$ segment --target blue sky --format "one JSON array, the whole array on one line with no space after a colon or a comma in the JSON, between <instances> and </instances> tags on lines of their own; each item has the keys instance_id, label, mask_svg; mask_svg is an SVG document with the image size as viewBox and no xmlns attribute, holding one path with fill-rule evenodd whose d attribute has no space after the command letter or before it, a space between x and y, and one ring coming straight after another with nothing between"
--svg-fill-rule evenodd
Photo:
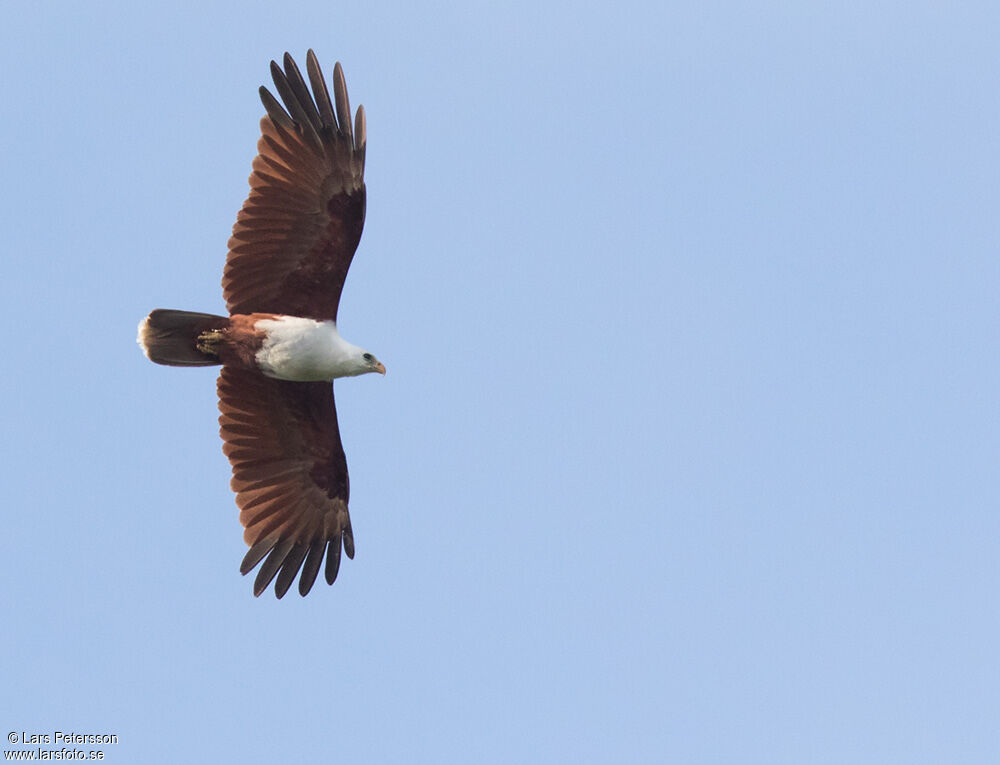
<instances>
[{"instance_id":1,"label":"blue sky","mask_svg":"<svg viewBox=\"0 0 1000 765\"><path fill-rule=\"evenodd\" d=\"M988 3L305 3L54 3L10 8L1 31L4 260L3 521L0 725L13 732L115 732L109 762L514 762L995 763L1000 757L1000 662L997 309L1000 189L1000 11ZM301 62L311 46L328 72L342 60L352 100L368 111L368 219L341 305L341 332L385 360L389 375L337 384L340 423L350 465L356 552L334 587L255 600L237 568L245 550L217 433L214 372L149 365L134 344L135 324L155 306L219 312L226 239L246 192L269 60L288 50Z\"/></svg>"}]
</instances>

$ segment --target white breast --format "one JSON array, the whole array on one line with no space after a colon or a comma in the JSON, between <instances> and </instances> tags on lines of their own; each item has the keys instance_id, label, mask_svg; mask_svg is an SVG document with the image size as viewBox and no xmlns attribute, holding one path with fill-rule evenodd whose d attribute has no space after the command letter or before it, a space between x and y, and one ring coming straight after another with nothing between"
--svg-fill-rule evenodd
<instances>
[{"instance_id":1,"label":"white breast","mask_svg":"<svg viewBox=\"0 0 1000 765\"><path fill-rule=\"evenodd\" d=\"M357 349L340 337L334 322L287 316L277 318L260 320L255 323L255 328L265 334L262 346L255 356L257 366L266 376L289 381L324 381L355 374L353 356Z\"/></svg>"}]
</instances>

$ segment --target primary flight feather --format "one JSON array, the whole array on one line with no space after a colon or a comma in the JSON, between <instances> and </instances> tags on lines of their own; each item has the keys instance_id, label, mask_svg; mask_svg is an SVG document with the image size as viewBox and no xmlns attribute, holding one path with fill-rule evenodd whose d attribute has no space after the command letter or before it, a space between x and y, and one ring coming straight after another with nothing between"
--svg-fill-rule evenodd
<instances>
[{"instance_id":1,"label":"primary flight feather","mask_svg":"<svg viewBox=\"0 0 1000 765\"><path fill-rule=\"evenodd\" d=\"M322 565L328 584L336 580L342 552L353 559L354 541L348 509L349 479L337 422L332 380L386 370L373 354L342 339L336 325L340 295L364 226L366 126L363 107L358 108L353 123L341 63L334 65L332 101L316 57L310 49L306 68L311 90L290 55L285 54L282 67L271 61L271 73L280 101L263 86L259 92L267 114L261 121L261 134L250 180L251 189L234 226L222 281L229 317L158 308L140 323L138 341L150 361L171 366L223 365L217 384L223 449L233 467L232 481L248 551L239 569L244 575L261 563L254 585L257 596L275 579L275 593L280 599L299 575L299 594L308 594Z\"/></svg>"}]
</instances>

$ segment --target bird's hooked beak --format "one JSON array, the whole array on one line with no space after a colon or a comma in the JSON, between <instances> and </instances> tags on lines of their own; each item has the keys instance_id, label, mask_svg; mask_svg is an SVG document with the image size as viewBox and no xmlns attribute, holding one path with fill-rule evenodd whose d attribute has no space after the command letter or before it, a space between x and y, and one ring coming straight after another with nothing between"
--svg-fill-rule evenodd
<instances>
[{"instance_id":1,"label":"bird's hooked beak","mask_svg":"<svg viewBox=\"0 0 1000 765\"><path fill-rule=\"evenodd\" d=\"M376 371L377 371L384 376L386 373L386 369L384 365L380 362L379 362L376 367Z\"/></svg>"}]
</instances>

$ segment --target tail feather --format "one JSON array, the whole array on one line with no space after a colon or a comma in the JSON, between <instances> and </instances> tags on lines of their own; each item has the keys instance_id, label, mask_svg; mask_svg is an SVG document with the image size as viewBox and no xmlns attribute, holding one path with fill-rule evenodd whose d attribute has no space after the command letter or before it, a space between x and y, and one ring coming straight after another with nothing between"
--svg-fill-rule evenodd
<instances>
[{"instance_id":1,"label":"tail feather","mask_svg":"<svg viewBox=\"0 0 1000 765\"><path fill-rule=\"evenodd\" d=\"M208 349L209 345L199 341L203 334L217 330L226 329L229 325L229 318L211 314L165 309L153 310L139 325L137 341L148 359L156 363L173 366L202 366L217 365L221 363L219 357Z\"/></svg>"}]
</instances>

